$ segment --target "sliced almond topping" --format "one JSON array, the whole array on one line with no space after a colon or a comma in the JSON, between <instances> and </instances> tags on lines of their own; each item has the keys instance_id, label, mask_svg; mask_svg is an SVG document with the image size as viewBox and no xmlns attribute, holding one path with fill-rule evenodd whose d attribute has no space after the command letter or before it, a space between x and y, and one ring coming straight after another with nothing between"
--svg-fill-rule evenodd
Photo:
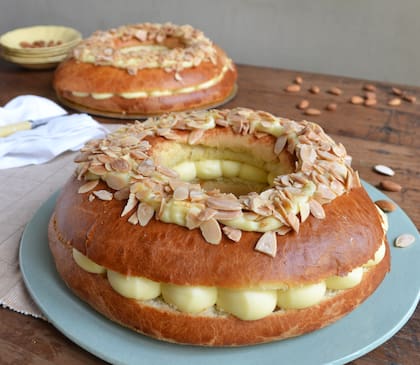
<instances>
[{"instance_id":1,"label":"sliced almond topping","mask_svg":"<svg viewBox=\"0 0 420 365\"><path fill-rule=\"evenodd\" d=\"M128 172L130 169L130 165L127 160L126 160L122 158L116 158L118 159L113 159L110 163L111 168L116 171L119 172Z\"/></svg>"},{"instance_id":2,"label":"sliced almond topping","mask_svg":"<svg viewBox=\"0 0 420 365\"><path fill-rule=\"evenodd\" d=\"M285 235L291 231L292 229L291 227L284 225L280 227L276 230L276 234L281 235Z\"/></svg>"},{"instance_id":3,"label":"sliced almond topping","mask_svg":"<svg viewBox=\"0 0 420 365\"><path fill-rule=\"evenodd\" d=\"M98 198L102 200L108 201L112 200L113 196L114 195L110 192L106 190L98 190L93 192L93 194Z\"/></svg>"},{"instance_id":4,"label":"sliced almond topping","mask_svg":"<svg viewBox=\"0 0 420 365\"><path fill-rule=\"evenodd\" d=\"M299 203L300 219L302 223L306 221L306 220L309 216L310 212L310 208L308 203L306 202L301 202L302 203Z\"/></svg>"},{"instance_id":5,"label":"sliced almond topping","mask_svg":"<svg viewBox=\"0 0 420 365\"><path fill-rule=\"evenodd\" d=\"M203 236L206 241L211 244L219 244L222 238L222 232L219 224L216 219L213 218L209 220L204 222L200 225L200 229Z\"/></svg>"},{"instance_id":6,"label":"sliced almond topping","mask_svg":"<svg viewBox=\"0 0 420 365\"><path fill-rule=\"evenodd\" d=\"M179 176L179 175L176 171L165 166L159 165L156 168L157 171L168 177L173 178L178 178Z\"/></svg>"},{"instance_id":7,"label":"sliced almond topping","mask_svg":"<svg viewBox=\"0 0 420 365\"><path fill-rule=\"evenodd\" d=\"M211 219L216 215L217 211L213 209L209 208L204 208L197 216L197 217L202 223Z\"/></svg>"},{"instance_id":8,"label":"sliced almond topping","mask_svg":"<svg viewBox=\"0 0 420 365\"><path fill-rule=\"evenodd\" d=\"M80 194L82 194L90 191L96 187L98 185L99 181L100 180L91 180L79 187L78 192Z\"/></svg>"},{"instance_id":9,"label":"sliced almond topping","mask_svg":"<svg viewBox=\"0 0 420 365\"><path fill-rule=\"evenodd\" d=\"M93 202L91 201L95 200L95 195L91 194L90 194L88 198L89 202Z\"/></svg>"},{"instance_id":10,"label":"sliced almond topping","mask_svg":"<svg viewBox=\"0 0 420 365\"><path fill-rule=\"evenodd\" d=\"M137 211L137 215L139 222L140 226L146 226L149 222L153 216L155 211L154 211L153 207L148 204L144 202L141 202L138 206Z\"/></svg>"},{"instance_id":11,"label":"sliced almond topping","mask_svg":"<svg viewBox=\"0 0 420 365\"><path fill-rule=\"evenodd\" d=\"M173 197L176 200L180 200L180 201L188 199L189 195L189 190L187 185L180 185L174 190Z\"/></svg>"},{"instance_id":12,"label":"sliced almond topping","mask_svg":"<svg viewBox=\"0 0 420 365\"><path fill-rule=\"evenodd\" d=\"M325 217L325 212L322 206L319 202L314 199L311 199L309 202L309 206L311 214L316 218L319 219L324 219Z\"/></svg>"},{"instance_id":13,"label":"sliced almond topping","mask_svg":"<svg viewBox=\"0 0 420 365\"><path fill-rule=\"evenodd\" d=\"M291 212L287 215L286 219L289 224L294 231L298 233L299 231L300 224L299 220L295 214Z\"/></svg>"},{"instance_id":14,"label":"sliced almond topping","mask_svg":"<svg viewBox=\"0 0 420 365\"><path fill-rule=\"evenodd\" d=\"M235 242L236 242L240 241L242 233L241 230L232 227L226 226L225 225L222 229L224 234L231 240Z\"/></svg>"},{"instance_id":15,"label":"sliced almond topping","mask_svg":"<svg viewBox=\"0 0 420 365\"><path fill-rule=\"evenodd\" d=\"M254 249L259 252L263 253L272 257L275 257L277 252L277 240L275 232L268 231L270 232L265 232L260 238L256 244Z\"/></svg>"},{"instance_id":16,"label":"sliced almond topping","mask_svg":"<svg viewBox=\"0 0 420 365\"><path fill-rule=\"evenodd\" d=\"M137 206L138 202L135 193L130 193L126 204L121 214L121 217L125 216L127 214L131 211Z\"/></svg>"},{"instance_id":17,"label":"sliced almond topping","mask_svg":"<svg viewBox=\"0 0 420 365\"><path fill-rule=\"evenodd\" d=\"M415 242L415 238L413 235L409 234L400 234L396 239L394 245L397 247L404 248L409 246Z\"/></svg>"},{"instance_id":18,"label":"sliced almond topping","mask_svg":"<svg viewBox=\"0 0 420 365\"><path fill-rule=\"evenodd\" d=\"M128 222L134 225L138 224L139 221L137 216L137 212L135 212L129 217Z\"/></svg>"},{"instance_id":19,"label":"sliced almond topping","mask_svg":"<svg viewBox=\"0 0 420 365\"><path fill-rule=\"evenodd\" d=\"M220 220L229 220L240 217L243 214L241 210L230 211L224 210L217 210L215 215L214 216L215 219Z\"/></svg>"},{"instance_id":20,"label":"sliced almond topping","mask_svg":"<svg viewBox=\"0 0 420 365\"><path fill-rule=\"evenodd\" d=\"M192 145L196 144L202 137L204 134L204 129L195 129L189 134L188 141L189 144Z\"/></svg>"},{"instance_id":21,"label":"sliced almond topping","mask_svg":"<svg viewBox=\"0 0 420 365\"><path fill-rule=\"evenodd\" d=\"M229 198L229 196L224 196L220 197L210 196L207 201L208 208L209 207L218 210L240 210L241 206L240 202L235 198L237 197Z\"/></svg>"},{"instance_id":22,"label":"sliced almond topping","mask_svg":"<svg viewBox=\"0 0 420 365\"><path fill-rule=\"evenodd\" d=\"M274 153L277 155L279 155L283 150L287 142L287 136L285 135L280 135L276 140L274 147Z\"/></svg>"}]
</instances>

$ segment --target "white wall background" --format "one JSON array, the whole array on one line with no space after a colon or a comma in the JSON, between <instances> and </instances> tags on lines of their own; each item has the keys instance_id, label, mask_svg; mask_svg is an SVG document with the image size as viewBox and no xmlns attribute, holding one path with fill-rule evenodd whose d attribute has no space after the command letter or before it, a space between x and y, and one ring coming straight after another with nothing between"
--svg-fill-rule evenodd
<instances>
[{"instance_id":1,"label":"white wall background","mask_svg":"<svg viewBox=\"0 0 420 365\"><path fill-rule=\"evenodd\" d=\"M120 0L116 1L100 0L0 0L0 33L19 27L41 24L55 24L75 27L86 36L98 29L106 29L124 24L149 21L158 22L188 23L202 30L214 41L222 46L237 63L250 64L339 75L405 84L420 85L420 0L248 0Z\"/></svg>"}]
</instances>

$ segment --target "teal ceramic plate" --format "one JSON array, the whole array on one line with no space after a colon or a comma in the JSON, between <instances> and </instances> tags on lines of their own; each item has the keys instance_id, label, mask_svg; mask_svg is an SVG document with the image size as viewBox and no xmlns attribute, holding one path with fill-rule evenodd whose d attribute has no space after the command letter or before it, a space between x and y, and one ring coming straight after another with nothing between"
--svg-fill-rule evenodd
<instances>
[{"instance_id":1,"label":"teal ceramic plate","mask_svg":"<svg viewBox=\"0 0 420 365\"><path fill-rule=\"evenodd\" d=\"M377 291L352 313L332 325L312 333L295 338L267 344L237 348L206 348L178 345L157 341L133 332L113 323L97 313L70 293L57 274L47 243L47 227L57 196L57 192L47 200L30 221L23 234L20 250L20 265L26 285L34 299L50 322L60 331L78 345L102 359L115 364L198 364L202 365L213 364L273 364L277 363L298 365L309 364L343 364L361 356L377 347L395 334L408 320L413 313L419 300L420 276L420 239L417 229L404 212L399 208L389 215L390 227L388 239L392 243L400 233L410 233L416 236L416 243L407 248L397 249L391 243L392 264L392 270ZM373 200L388 198L371 186L364 183L367 190Z\"/></svg>"}]
</instances>

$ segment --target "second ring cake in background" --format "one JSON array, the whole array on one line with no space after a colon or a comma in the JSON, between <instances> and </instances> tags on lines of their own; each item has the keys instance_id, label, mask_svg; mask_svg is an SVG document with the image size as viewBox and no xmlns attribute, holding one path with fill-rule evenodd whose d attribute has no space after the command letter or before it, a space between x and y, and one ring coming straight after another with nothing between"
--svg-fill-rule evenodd
<instances>
[{"instance_id":1,"label":"second ring cake in background","mask_svg":"<svg viewBox=\"0 0 420 365\"><path fill-rule=\"evenodd\" d=\"M142 23L144 24L127 25L105 31L97 31L78 45L69 58L61 63L55 72L53 86L61 102L77 110L105 116L127 118L140 118L144 116L156 115L171 111L182 111L207 108L223 104L232 98L236 91L237 72L235 66L222 49L217 46L200 31L189 25L160 24Z\"/></svg>"}]
</instances>

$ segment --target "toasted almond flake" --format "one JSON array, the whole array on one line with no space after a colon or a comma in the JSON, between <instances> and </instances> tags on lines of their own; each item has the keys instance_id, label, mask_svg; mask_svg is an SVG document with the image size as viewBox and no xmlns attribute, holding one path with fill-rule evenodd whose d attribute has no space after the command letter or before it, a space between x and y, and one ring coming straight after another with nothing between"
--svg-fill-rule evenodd
<instances>
[{"instance_id":1,"label":"toasted almond flake","mask_svg":"<svg viewBox=\"0 0 420 365\"><path fill-rule=\"evenodd\" d=\"M210 196L207 201L208 208L209 207L218 210L239 210L241 209L241 205L239 201L238 201L236 197L223 196L221 197Z\"/></svg>"},{"instance_id":2,"label":"toasted almond flake","mask_svg":"<svg viewBox=\"0 0 420 365\"><path fill-rule=\"evenodd\" d=\"M389 167L385 165L379 165L381 164L377 165L376 165L373 167L374 171L379 173L383 175L390 176L394 176L395 174L394 170Z\"/></svg>"},{"instance_id":3,"label":"toasted almond flake","mask_svg":"<svg viewBox=\"0 0 420 365\"><path fill-rule=\"evenodd\" d=\"M259 239L256 244L254 248L257 251L275 258L277 251L277 240L275 232L269 231L270 232L265 232Z\"/></svg>"},{"instance_id":4,"label":"toasted almond flake","mask_svg":"<svg viewBox=\"0 0 420 365\"><path fill-rule=\"evenodd\" d=\"M89 202L93 202L91 201L95 200L95 195L91 194L90 194L88 198Z\"/></svg>"},{"instance_id":5,"label":"toasted almond flake","mask_svg":"<svg viewBox=\"0 0 420 365\"><path fill-rule=\"evenodd\" d=\"M196 144L202 137L204 134L204 130L202 129L197 129L195 130L194 130L189 134L188 141L189 144L192 145Z\"/></svg>"},{"instance_id":6,"label":"toasted almond flake","mask_svg":"<svg viewBox=\"0 0 420 365\"><path fill-rule=\"evenodd\" d=\"M397 237L394 243L395 246L401 248L405 248L411 245L415 242L415 238L414 235L409 234L405 233L406 234L402 234Z\"/></svg>"},{"instance_id":7,"label":"toasted almond flake","mask_svg":"<svg viewBox=\"0 0 420 365\"><path fill-rule=\"evenodd\" d=\"M300 202L299 205L300 219L302 223L306 221L310 214L310 208L308 203L306 202Z\"/></svg>"},{"instance_id":8,"label":"toasted almond flake","mask_svg":"<svg viewBox=\"0 0 420 365\"><path fill-rule=\"evenodd\" d=\"M300 157L303 162L306 162L310 164L313 164L317 156L313 146L307 145L302 145L300 149Z\"/></svg>"},{"instance_id":9,"label":"toasted almond flake","mask_svg":"<svg viewBox=\"0 0 420 365\"><path fill-rule=\"evenodd\" d=\"M222 229L224 234L231 240L235 242L239 242L241 238L242 234L241 230L232 227L226 226L225 225Z\"/></svg>"},{"instance_id":10,"label":"toasted almond flake","mask_svg":"<svg viewBox=\"0 0 420 365\"><path fill-rule=\"evenodd\" d=\"M225 220L229 220L240 217L243 214L241 210L230 211L222 210L216 210L216 214L214 216L215 219L224 221Z\"/></svg>"},{"instance_id":11,"label":"toasted almond flake","mask_svg":"<svg viewBox=\"0 0 420 365\"><path fill-rule=\"evenodd\" d=\"M219 224L216 219L213 218L209 220L204 222L200 225L200 229L203 236L206 241L211 244L215 244L215 245L219 244L222 238L222 232Z\"/></svg>"},{"instance_id":12,"label":"toasted almond flake","mask_svg":"<svg viewBox=\"0 0 420 365\"><path fill-rule=\"evenodd\" d=\"M138 224L139 221L137 216L137 212L133 212L135 213L132 213L128 220L128 222L134 225Z\"/></svg>"},{"instance_id":13,"label":"toasted almond flake","mask_svg":"<svg viewBox=\"0 0 420 365\"><path fill-rule=\"evenodd\" d=\"M93 194L98 198L105 201L109 201L113 199L113 194L110 192L106 190L98 190L93 192Z\"/></svg>"},{"instance_id":14,"label":"toasted almond flake","mask_svg":"<svg viewBox=\"0 0 420 365\"><path fill-rule=\"evenodd\" d=\"M138 202L137 198L135 193L130 193L126 204L121 214L121 217L125 216L127 214L131 211L137 206Z\"/></svg>"},{"instance_id":15,"label":"toasted almond flake","mask_svg":"<svg viewBox=\"0 0 420 365\"><path fill-rule=\"evenodd\" d=\"M119 172L128 172L130 169L130 165L127 160L126 160L122 158L116 158L118 159L113 159L110 163L111 168L116 171Z\"/></svg>"},{"instance_id":16,"label":"toasted almond flake","mask_svg":"<svg viewBox=\"0 0 420 365\"><path fill-rule=\"evenodd\" d=\"M168 177L173 178L178 178L179 176L179 175L176 171L165 166L159 165L156 168L157 171Z\"/></svg>"},{"instance_id":17,"label":"toasted almond flake","mask_svg":"<svg viewBox=\"0 0 420 365\"><path fill-rule=\"evenodd\" d=\"M299 232L300 224L299 220L297 217L294 213L291 212L287 215L286 219L289 224L294 231L298 233Z\"/></svg>"},{"instance_id":18,"label":"toasted almond flake","mask_svg":"<svg viewBox=\"0 0 420 365\"><path fill-rule=\"evenodd\" d=\"M182 201L188 199L189 195L189 190L187 185L180 185L174 190L173 197L176 200Z\"/></svg>"},{"instance_id":19,"label":"toasted almond flake","mask_svg":"<svg viewBox=\"0 0 420 365\"><path fill-rule=\"evenodd\" d=\"M99 181L100 180L91 180L79 187L78 192L80 194L82 194L90 191L96 187L98 185Z\"/></svg>"},{"instance_id":20,"label":"toasted almond flake","mask_svg":"<svg viewBox=\"0 0 420 365\"><path fill-rule=\"evenodd\" d=\"M312 198L309 202L309 206L311 214L316 218L319 219L324 219L325 217L325 212L321 204L317 201L313 199Z\"/></svg>"},{"instance_id":21,"label":"toasted almond flake","mask_svg":"<svg viewBox=\"0 0 420 365\"><path fill-rule=\"evenodd\" d=\"M137 215L139 223L142 226L146 226L152 218L155 212L152 206L144 202L141 202L138 206L137 211Z\"/></svg>"},{"instance_id":22,"label":"toasted almond flake","mask_svg":"<svg viewBox=\"0 0 420 365\"><path fill-rule=\"evenodd\" d=\"M276 140L274 147L274 153L277 155L279 155L283 150L286 145L287 141L287 136L285 135L280 135Z\"/></svg>"},{"instance_id":23,"label":"toasted almond flake","mask_svg":"<svg viewBox=\"0 0 420 365\"><path fill-rule=\"evenodd\" d=\"M284 225L284 226L279 227L275 232L276 234L281 235L285 235L291 231L292 229L289 227Z\"/></svg>"},{"instance_id":24,"label":"toasted almond flake","mask_svg":"<svg viewBox=\"0 0 420 365\"><path fill-rule=\"evenodd\" d=\"M208 221L208 220L212 219L216 215L217 211L213 209L209 208L204 208L197 216L197 218L202 222Z\"/></svg>"},{"instance_id":25,"label":"toasted almond flake","mask_svg":"<svg viewBox=\"0 0 420 365\"><path fill-rule=\"evenodd\" d=\"M386 200L379 200L375 201L375 203L381 210L387 213L390 212L394 211L396 209L396 205L391 202L392 201Z\"/></svg>"},{"instance_id":26,"label":"toasted almond flake","mask_svg":"<svg viewBox=\"0 0 420 365\"><path fill-rule=\"evenodd\" d=\"M108 172L104 165L102 164L95 164L97 165L91 164L88 169L93 174L101 176L106 174Z\"/></svg>"}]
</instances>

